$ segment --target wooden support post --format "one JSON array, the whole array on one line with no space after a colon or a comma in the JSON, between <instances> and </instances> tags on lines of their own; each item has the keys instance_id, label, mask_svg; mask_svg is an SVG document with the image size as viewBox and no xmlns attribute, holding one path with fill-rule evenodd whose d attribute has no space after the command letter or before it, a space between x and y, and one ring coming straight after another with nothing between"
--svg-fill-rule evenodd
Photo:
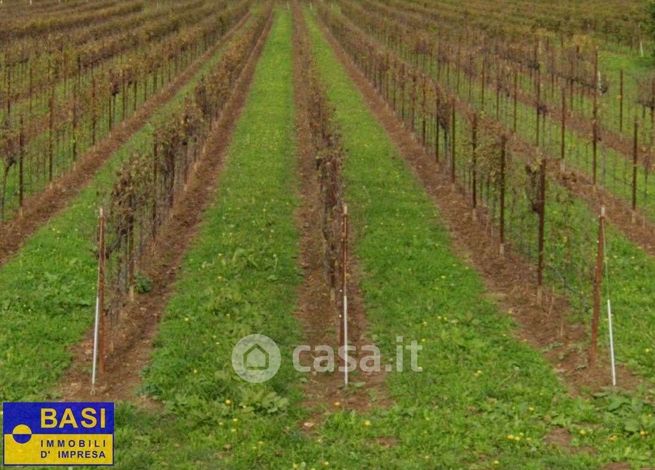
<instances>
[{"instance_id":1,"label":"wooden support post","mask_svg":"<svg viewBox=\"0 0 655 470\"><path fill-rule=\"evenodd\" d=\"M159 186L158 179L159 179L158 172L159 163L158 150L158 142L155 136L153 143L153 160L152 158L153 165L152 169L153 181L153 192L154 196L152 201L151 228L151 235L154 240L157 232L158 219L157 215L158 209Z\"/></svg>"},{"instance_id":2,"label":"wooden support post","mask_svg":"<svg viewBox=\"0 0 655 470\"><path fill-rule=\"evenodd\" d=\"M79 87L77 83L75 83L73 89L73 110L72 119L73 123L72 136L72 154L73 162L77 161L78 146L77 139L78 117L78 99Z\"/></svg>"},{"instance_id":3,"label":"wooden support post","mask_svg":"<svg viewBox=\"0 0 655 470\"><path fill-rule=\"evenodd\" d=\"M535 142L536 147L540 147L540 132L541 110L541 75L539 70L537 70L536 75L536 102L535 106L536 112Z\"/></svg>"},{"instance_id":4,"label":"wooden support post","mask_svg":"<svg viewBox=\"0 0 655 470\"><path fill-rule=\"evenodd\" d=\"M473 217L475 221L477 203L477 114L473 114L471 130L472 129L472 195L472 199Z\"/></svg>"},{"instance_id":5,"label":"wooden support post","mask_svg":"<svg viewBox=\"0 0 655 470\"><path fill-rule=\"evenodd\" d=\"M592 144L593 156L592 154L593 174L593 183L594 189L597 185L597 164L598 142L598 94L599 90L598 69L598 51L596 48L594 59L594 74L593 81L594 85L593 90L593 110L592 133L593 140Z\"/></svg>"},{"instance_id":6,"label":"wooden support post","mask_svg":"<svg viewBox=\"0 0 655 470\"><path fill-rule=\"evenodd\" d=\"M29 83L28 87L29 101L29 105L28 107L29 111L29 115L32 116L33 104L33 63L31 55L29 59L29 77L28 79Z\"/></svg>"},{"instance_id":7,"label":"wooden support post","mask_svg":"<svg viewBox=\"0 0 655 470\"><path fill-rule=\"evenodd\" d=\"M421 113L422 131L421 135L422 145L424 148L426 145L427 126L426 117L426 79L425 75L422 75L422 80L421 84L422 88Z\"/></svg>"},{"instance_id":8,"label":"wooden support post","mask_svg":"<svg viewBox=\"0 0 655 470\"><path fill-rule=\"evenodd\" d=\"M11 65L6 64L7 78L7 88L6 107L7 111L6 112L7 116L6 117L7 122L11 122L12 102L12 82Z\"/></svg>"},{"instance_id":9,"label":"wooden support post","mask_svg":"<svg viewBox=\"0 0 655 470\"><path fill-rule=\"evenodd\" d=\"M435 153L435 161L439 164L440 156L440 134L439 111L439 89L435 84L435 147L434 151Z\"/></svg>"},{"instance_id":10,"label":"wooden support post","mask_svg":"<svg viewBox=\"0 0 655 470\"><path fill-rule=\"evenodd\" d=\"M518 115L518 108L517 104L518 96L518 73L516 69L514 69L513 86L513 130L516 134L517 131Z\"/></svg>"},{"instance_id":11,"label":"wooden support post","mask_svg":"<svg viewBox=\"0 0 655 470\"><path fill-rule=\"evenodd\" d=\"M566 98L566 93L564 88L562 88L562 94L561 98L562 102L562 107L561 130L561 138L560 161L560 170L564 171L565 167L566 147L566 125L567 121Z\"/></svg>"},{"instance_id":12,"label":"wooden support post","mask_svg":"<svg viewBox=\"0 0 655 470\"><path fill-rule=\"evenodd\" d=\"M620 80L619 103L619 128L620 132L623 132L623 125L624 103L624 72L622 68L620 71Z\"/></svg>"},{"instance_id":13,"label":"wooden support post","mask_svg":"<svg viewBox=\"0 0 655 470\"><path fill-rule=\"evenodd\" d=\"M639 124L636 118L634 124L633 147L632 189L632 222L635 223L636 221L637 197L637 176L638 154L638 134Z\"/></svg>"},{"instance_id":14,"label":"wooden support post","mask_svg":"<svg viewBox=\"0 0 655 470\"><path fill-rule=\"evenodd\" d=\"M92 145L95 146L97 138L96 137L97 120L96 103L96 85L95 76L92 76L92 100L91 104L92 110L91 122L92 128Z\"/></svg>"},{"instance_id":15,"label":"wooden support post","mask_svg":"<svg viewBox=\"0 0 655 470\"><path fill-rule=\"evenodd\" d=\"M53 171L54 149L54 111L55 89L53 84L49 99L49 121L48 144L48 181L52 183L53 177Z\"/></svg>"},{"instance_id":16,"label":"wooden support post","mask_svg":"<svg viewBox=\"0 0 655 470\"><path fill-rule=\"evenodd\" d=\"M543 283L543 277L545 256L545 223L546 201L546 157L542 155L540 156L539 183L539 198L538 205L539 213L538 236L538 261L537 284L538 300L540 303L542 299Z\"/></svg>"},{"instance_id":17,"label":"wooden support post","mask_svg":"<svg viewBox=\"0 0 655 470\"><path fill-rule=\"evenodd\" d=\"M485 105L485 99L486 77L486 57L484 54L483 57L481 75L481 102L480 106L482 111L484 111Z\"/></svg>"},{"instance_id":18,"label":"wooden support post","mask_svg":"<svg viewBox=\"0 0 655 470\"><path fill-rule=\"evenodd\" d=\"M500 71L498 71L496 77L496 111L495 116L496 114L496 120L499 121L500 119L500 97L501 93L500 78Z\"/></svg>"},{"instance_id":19,"label":"wooden support post","mask_svg":"<svg viewBox=\"0 0 655 470\"><path fill-rule=\"evenodd\" d=\"M651 81L651 102L650 111L651 125L651 129L655 129L655 76ZM651 132L651 138L650 143L652 147L653 144L653 135Z\"/></svg>"},{"instance_id":20,"label":"wooden support post","mask_svg":"<svg viewBox=\"0 0 655 470\"><path fill-rule=\"evenodd\" d=\"M452 165L451 172L451 181L454 187L456 179L456 117L456 108L455 99L453 98L451 103L452 115L451 144L451 161Z\"/></svg>"},{"instance_id":21,"label":"wooden support post","mask_svg":"<svg viewBox=\"0 0 655 470\"><path fill-rule=\"evenodd\" d=\"M24 159L25 153L24 149L25 145L24 124L22 113L19 119L19 127L20 125L19 134L19 207L21 212L23 207L24 201Z\"/></svg>"},{"instance_id":22,"label":"wooden support post","mask_svg":"<svg viewBox=\"0 0 655 470\"><path fill-rule=\"evenodd\" d=\"M505 234L505 193L506 153L507 138L504 134L501 138L500 168L500 179L499 183L500 189L499 194L500 216L499 226L500 248L500 254L504 256Z\"/></svg>"},{"instance_id":23,"label":"wooden support post","mask_svg":"<svg viewBox=\"0 0 655 470\"><path fill-rule=\"evenodd\" d=\"M597 169L598 139L598 127L596 119L594 117L592 124L592 178L593 188L596 189L597 185Z\"/></svg>"},{"instance_id":24,"label":"wooden support post","mask_svg":"<svg viewBox=\"0 0 655 470\"><path fill-rule=\"evenodd\" d=\"M461 60L461 43L458 42L458 45L456 59L456 69L457 73L456 78L456 93L459 94L460 90L460 82Z\"/></svg>"}]
</instances>

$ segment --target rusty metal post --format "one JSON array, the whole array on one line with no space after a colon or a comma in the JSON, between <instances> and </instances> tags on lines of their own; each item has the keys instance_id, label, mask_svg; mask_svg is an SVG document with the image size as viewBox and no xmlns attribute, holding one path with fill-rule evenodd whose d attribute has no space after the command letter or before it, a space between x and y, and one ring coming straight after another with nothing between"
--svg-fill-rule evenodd
<instances>
[{"instance_id":1,"label":"rusty metal post","mask_svg":"<svg viewBox=\"0 0 655 470\"><path fill-rule=\"evenodd\" d=\"M564 88L562 88L562 94L561 98L562 102L561 131L561 137L560 160L560 166L561 170L564 170L564 165L566 154L566 124L567 120L566 99L566 93Z\"/></svg>"},{"instance_id":2,"label":"rusty metal post","mask_svg":"<svg viewBox=\"0 0 655 470\"><path fill-rule=\"evenodd\" d=\"M439 140L440 136L439 111L439 89L435 84L435 150L435 161L439 164L440 154L440 144Z\"/></svg>"},{"instance_id":3,"label":"rusty metal post","mask_svg":"<svg viewBox=\"0 0 655 470\"><path fill-rule=\"evenodd\" d=\"M453 98L451 103L452 109L452 118L451 141L451 160L452 164L451 173L451 181L454 186L456 179L456 118L455 99Z\"/></svg>"},{"instance_id":4,"label":"rusty metal post","mask_svg":"<svg viewBox=\"0 0 655 470\"><path fill-rule=\"evenodd\" d=\"M593 106L592 135L593 141L592 145L593 153L593 186L596 187L597 183L597 164L598 142L598 91L599 86L598 75L598 50L596 49L594 61L594 74L593 81L594 85L593 92Z\"/></svg>"},{"instance_id":5,"label":"rusty metal post","mask_svg":"<svg viewBox=\"0 0 655 470\"><path fill-rule=\"evenodd\" d=\"M507 138L504 134L501 138L500 170L500 219L499 223L500 249L500 254L504 256L505 234L505 184L506 162L506 150Z\"/></svg>"},{"instance_id":6,"label":"rusty metal post","mask_svg":"<svg viewBox=\"0 0 655 470\"><path fill-rule=\"evenodd\" d=\"M540 165L539 186L539 215L538 238L538 261L537 284L538 300L540 303L542 298L543 282L544 262L545 258L544 254L545 246L545 225L546 199L546 160L545 156L541 155Z\"/></svg>"},{"instance_id":7,"label":"rusty metal post","mask_svg":"<svg viewBox=\"0 0 655 470\"><path fill-rule=\"evenodd\" d=\"M620 71L620 77L619 112L619 126L620 132L623 132L623 125L624 103L624 72L622 68Z\"/></svg>"},{"instance_id":8,"label":"rusty metal post","mask_svg":"<svg viewBox=\"0 0 655 470\"><path fill-rule=\"evenodd\" d=\"M426 115L426 100L427 96L426 89L426 79L425 75L422 75L422 99L421 104L422 126L422 146L425 147L426 145L427 126Z\"/></svg>"},{"instance_id":9,"label":"rusty metal post","mask_svg":"<svg viewBox=\"0 0 655 470\"><path fill-rule=\"evenodd\" d=\"M484 111L485 105L485 99L486 77L486 56L483 56L481 75L481 110Z\"/></svg>"},{"instance_id":10,"label":"rusty metal post","mask_svg":"<svg viewBox=\"0 0 655 470\"><path fill-rule=\"evenodd\" d=\"M477 204L477 114L474 112L472 120L472 163L472 196L473 216L475 219Z\"/></svg>"},{"instance_id":11,"label":"rusty metal post","mask_svg":"<svg viewBox=\"0 0 655 470\"><path fill-rule=\"evenodd\" d=\"M49 128L48 137L48 181L52 182L53 178L54 142L54 112L55 90L54 85L52 86L48 104L49 102L48 124Z\"/></svg>"},{"instance_id":12,"label":"rusty metal post","mask_svg":"<svg viewBox=\"0 0 655 470\"><path fill-rule=\"evenodd\" d=\"M24 158L25 154L24 149L25 145L24 124L23 118L22 113L19 119L20 130L19 131L19 207L22 212L24 201Z\"/></svg>"},{"instance_id":13,"label":"rusty metal post","mask_svg":"<svg viewBox=\"0 0 655 470\"><path fill-rule=\"evenodd\" d=\"M516 69L514 69L513 86L513 130L516 134L517 130L518 114L517 115L518 109L517 103L518 97L518 73Z\"/></svg>"},{"instance_id":14,"label":"rusty metal post","mask_svg":"<svg viewBox=\"0 0 655 470\"><path fill-rule=\"evenodd\" d=\"M540 132L541 110L541 74L539 70L537 70L536 75L536 102L535 106L536 112L535 142L535 144L538 148L540 145Z\"/></svg>"},{"instance_id":15,"label":"rusty metal post","mask_svg":"<svg viewBox=\"0 0 655 470\"><path fill-rule=\"evenodd\" d=\"M632 180L632 218L633 224L636 220L637 196L637 176L638 154L638 135L639 123L635 118L634 128L633 143L633 157Z\"/></svg>"}]
</instances>

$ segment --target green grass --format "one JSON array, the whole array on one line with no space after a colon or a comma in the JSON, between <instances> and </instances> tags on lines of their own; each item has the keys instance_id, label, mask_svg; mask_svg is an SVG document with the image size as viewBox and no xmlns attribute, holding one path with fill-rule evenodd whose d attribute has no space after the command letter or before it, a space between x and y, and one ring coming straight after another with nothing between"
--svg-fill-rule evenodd
<instances>
[{"instance_id":1,"label":"green grass","mask_svg":"<svg viewBox=\"0 0 655 470\"><path fill-rule=\"evenodd\" d=\"M295 180L292 144L278 139L282 128L291 133L290 18L285 11L278 18L256 74L253 92L237 130L216 206L208 211L201 236L186 260L184 274L165 318L154 362L147 375L147 390L164 399L165 411L154 415L125 406L119 409L120 430L118 448L122 468L338 468L598 468L601 462L629 460L636 464L652 460L652 442L638 432L653 427L652 410L639 399L609 394L590 401L569 398L540 354L513 338L513 323L486 299L481 279L452 253L447 232L438 222L438 214L359 95L312 22L311 33L320 70L324 76L349 155L345 167L348 198L357 235L356 251L364 270L363 287L373 338L389 358L397 335L419 340L424 347L419 361L424 373L390 374L387 385L393 405L362 414L347 411L325 414L325 422L308 436L298 428L306 413L299 407L296 375L286 368L265 386L246 385L233 379L228 362L233 341L258 330L282 342L283 358L299 335L291 315L298 278L294 266L298 240L291 223L295 198L288 193ZM594 445L600 454L571 454L543 443L543 435L558 425L573 432L573 446ZM276 217L262 226L263 208ZM261 160L261 146L268 147L266 163ZM396 442L390 449L381 445L381 439ZM270 265L271 249L277 255L275 268ZM275 229L272 236L263 227Z\"/></svg>"},{"instance_id":2,"label":"green grass","mask_svg":"<svg viewBox=\"0 0 655 470\"><path fill-rule=\"evenodd\" d=\"M69 346L79 341L93 321L97 264L93 253L97 221L97 209L103 197L111 188L114 176L122 161L132 154L146 151L151 148L153 131L158 121L165 119L183 104L185 96L190 93L201 76L209 72L221 57L220 50L206 62L195 76L139 130L107 162L92 181L66 209L57 215L28 239L20 251L0 268L0 395L0 399L7 401L19 399L27 400L50 397L48 390L55 384L71 361Z\"/></svg>"},{"instance_id":3,"label":"green grass","mask_svg":"<svg viewBox=\"0 0 655 470\"><path fill-rule=\"evenodd\" d=\"M262 386L246 385L232 376L229 360L232 345L241 335L262 332L281 342L284 358L299 335L291 314L299 277L295 270L298 238L293 225L293 207L298 203L289 190L296 185L290 124L292 120L290 18L287 11L280 12L261 60L245 112L237 128L216 204L206 212L202 233L186 260L182 277L164 320L153 364L146 376L147 390L164 400L165 411L153 414L124 405L119 408L118 468L558 468L598 468L603 462L628 460L637 466L653 460L653 441L639 431L655 432L651 408L640 398L606 393L589 400L570 398L540 354L514 338L514 325L486 296L481 278L452 252L448 234L438 221L438 213L364 103L313 22L309 23L319 67L327 85L348 153L344 171L357 241L355 249L363 269L363 288L372 337L390 359L397 335L420 341L424 348L418 360L425 372L388 375L387 391L394 404L367 413L325 412L325 422L310 435L301 432L299 423L306 418L296 386L301 381L285 364L274 380ZM544 443L544 435L554 427L564 427L573 434L573 446L594 446L599 452L572 454ZM382 440L395 442L391 448L381 445Z\"/></svg>"},{"instance_id":4,"label":"green grass","mask_svg":"<svg viewBox=\"0 0 655 470\"><path fill-rule=\"evenodd\" d=\"M261 58L244 111L235 131L215 202L205 212L200 233L185 258L176 291L167 308L151 364L145 375L145 390L163 401L163 411L148 411L120 403L117 415L117 468L232 469L275 468L567 468L597 468L610 461L630 461L635 467L649 464L655 457L653 408L639 395L600 394L588 399L570 397L540 353L515 338L515 324L488 298L481 278L453 252L449 235L439 220L439 214L344 71L311 16L307 15L313 48L348 154L344 169L346 196L351 210L371 337L382 350L385 361L393 357L397 336L419 341L424 348L418 358L424 372L389 373L385 387L394 404L364 413L345 411L324 414L325 419L310 435L301 431L299 424L309 416L301 405L299 387L303 380L285 361L277 377L263 385L249 385L234 377L229 360L233 344L248 333L263 333L278 341L285 359L302 336L293 315L300 276L297 265L299 239L294 220L297 180L292 79L291 15L280 7ZM574 446L594 446L596 453L571 453L545 443L543 437L554 427L564 427L572 433ZM36 338L23 338L28 345L36 342Z\"/></svg>"}]
</instances>

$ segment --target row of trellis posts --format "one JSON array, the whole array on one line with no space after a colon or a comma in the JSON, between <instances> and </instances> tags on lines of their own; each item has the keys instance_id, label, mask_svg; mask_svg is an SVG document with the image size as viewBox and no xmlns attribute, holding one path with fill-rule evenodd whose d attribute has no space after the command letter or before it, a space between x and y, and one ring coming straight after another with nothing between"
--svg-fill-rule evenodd
<instances>
[{"instance_id":1,"label":"row of trellis posts","mask_svg":"<svg viewBox=\"0 0 655 470\"><path fill-rule=\"evenodd\" d=\"M463 113L464 119L470 123L471 159L465 164L458 161L456 137L459 129L457 115L458 98L444 89L433 78L418 70L402 59L394 58L392 53L382 52L363 35L323 9L321 14L337 39L348 52L362 71L403 122L415 132L425 148L432 146L428 134L434 132L434 159L441 164L441 140L443 140L447 171L452 184L456 186L459 168L469 166L464 171L463 178L470 191L471 203L475 211L480 201L478 189L481 184L477 157L479 145L479 131L483 129L496 136L498 151L497 172L492 176L496 184L499 209L498 232L501 254L505 248L506 216L507 171L516 176L513 159L509 157L510 147L521 145L503 129L497 129L483 115L471 108ZM545 238L547 158L542 151L540 130L546 118L547 108L541 105L541 87L537 86L535 139L536 147L526 149L525 157L536 151L537 155L533 156L528 178L532 211L538 215L537 232L537 291L540 302L543 294L545 258ZM589 349L589 360L592 364L596 359L598 320L600 316L602 269L594 275L593 288L592 343ZM596 187L597 149L599 141L597 93L596 89L594 103L593 147L594 169L593 183ZM638 153L637 135L638 123L635 123L633 166L632 210L636 210L636 178ZM564 99L560 163L563 167L566 156L566 104ZM517 126L517 93L514 93L514 133ZM427 101L427 95L433 95L434 107L431 111ZM600 219L600 232L604 234L604 213ZM596 264L602 266L603 255L602 251ZM433 119L434 129L429 129L429 122ZM440 132L445 133L444 138L440 139ZM433 89L427 87L430 82ZM416 117L422 111L422 117ZM480 121L485 121L483 128Z\"/></svg>"}]
</instances>

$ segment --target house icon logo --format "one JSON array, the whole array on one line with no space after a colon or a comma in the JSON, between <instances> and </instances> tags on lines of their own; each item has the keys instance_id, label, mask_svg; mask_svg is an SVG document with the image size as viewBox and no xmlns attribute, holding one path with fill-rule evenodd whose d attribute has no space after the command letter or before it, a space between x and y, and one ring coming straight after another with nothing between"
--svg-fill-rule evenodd
<instances>
[{"instance_id":1,"label":"house icon logo","mask_svg":"<svg viewBox=\"0 0 655 470\"><path fill-rule=\"evenodd\" d=\"M249 370L265 370L269 368L270 358L268 353L262 346L258 344L253 344L245 353L245 357L244 359L246 368Z\"/></svg>"},{"instance_id":2,"label":"house icon logo","mask_svg":"<svg viewBox=\"0 0 655 470\"><path fill-rule=\"evenodd\" d=\"M280 351L276 343L270 338L264 335L254 334L242 338L234 347L232 353L232 363L234 371L243 379L252 383L261 383L266 381L273 377L279 369L281 362L281 358Z\"/></svg>"}]
</instances>

